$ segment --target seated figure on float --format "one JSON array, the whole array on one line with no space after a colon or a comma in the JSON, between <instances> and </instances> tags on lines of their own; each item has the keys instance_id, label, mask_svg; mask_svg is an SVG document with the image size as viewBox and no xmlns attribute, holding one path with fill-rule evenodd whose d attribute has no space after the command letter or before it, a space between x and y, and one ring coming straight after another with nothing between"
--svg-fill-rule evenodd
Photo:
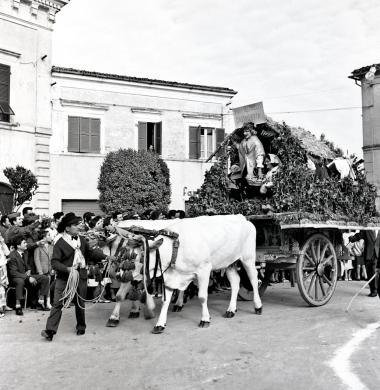
<instances>
[{"instance_id":1,"label":"seated figure on float","mask_svg":"<svg viewBox=\"0 0 380 390\"><path fill-rule=\"evenodd\" d=\"M269 189L269 192L273 186L273 179L276 174L277 174L281 163L277 155L273 154L268 154L265 159L264 164L267 170L266 174L265 175L264 181L260 188L260 193L263 194L267 194Z\"/></svg>"},{"instance_id":2,"label":"seated figure on float","mask_svg":"<svg viewBox=\"0 0 380 390\"><path fill-rule=\"evenodd\" d=\"M265 153L263 145L257 136L257 132L255 129L253 124L247 124L244 129L244 138L238 145L239 159L239 163L241 172L244 172L245 168L247 173L245 178L249 186L250 185L255 185L258 180L260 181L264 178L263 171L263 165ZM257 169L257 176L256 174L255 169Z\"/></svg>"}]
</instances>

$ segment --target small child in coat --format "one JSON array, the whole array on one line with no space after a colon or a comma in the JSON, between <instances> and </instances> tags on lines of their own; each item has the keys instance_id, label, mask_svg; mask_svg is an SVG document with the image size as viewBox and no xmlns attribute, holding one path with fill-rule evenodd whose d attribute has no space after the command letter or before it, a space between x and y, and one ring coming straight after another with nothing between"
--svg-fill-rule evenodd
<instances>
[{"instance_id":1,"label":"small child in coat","mask_svg":"<svg viewBox=\"0 0 380 390\"><path fill-rule=\"evenodd\" d=\"M53 243L52 245L53 240L50 229L45 229L47 230L42 231L39 239L44 241L43 245L37 247L34 252L34 261L37 272L40 275L46 275L50 278L52 271L51 261L53 252ZM51 309L50 299L50 295L44 296L44 302L42 303L46 308Z\"/></svg>"}]
</instances>

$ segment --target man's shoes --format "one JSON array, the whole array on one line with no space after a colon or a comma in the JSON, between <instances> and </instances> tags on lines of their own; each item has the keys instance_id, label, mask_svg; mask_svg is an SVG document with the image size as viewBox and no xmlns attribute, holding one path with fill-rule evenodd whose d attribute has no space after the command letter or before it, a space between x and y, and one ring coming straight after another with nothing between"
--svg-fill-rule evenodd
<instances>
[{"instance_id":1,"label":"man's shoes","mask_svg":"<svg viewBox=\"0 0 380 390\"><path fill-rule=\"evenodd\" d=\"M48 341L52 341L53 339L54 334L53 331L47 330L42 330L41 332L41 336L45 338Z\"/></svg>"},{"instance_id":2,"label":"man's shoes","mask_svg":"<svg viewBox=\"0 0 380 390\"><path fill-rule=\"evenodd\" d=\"M16 314L17 315L19 316L23 316L24 314L21 307L17 307L15 310Z\"/></svg>"},{"instance_id":3,"label":"man's shoes","mask_svg":"<svg viewBox=\"0 0 380 390\"><path fill-rule=\"evenodd\" d=\"M78 329L76 333L79 337L80 336L85 334L85 330L81 329Z\"/></svg>"},{"instance_id":4,"label":"man's shoes","mask_svg":"<svg viewBox=\"0 0 380 390\"><path fill-rule=\"evenodd\" d=\"M367 296L370 297L377 297L377 293L376 292L372 292Z\"/></svg>"}]
</instances>

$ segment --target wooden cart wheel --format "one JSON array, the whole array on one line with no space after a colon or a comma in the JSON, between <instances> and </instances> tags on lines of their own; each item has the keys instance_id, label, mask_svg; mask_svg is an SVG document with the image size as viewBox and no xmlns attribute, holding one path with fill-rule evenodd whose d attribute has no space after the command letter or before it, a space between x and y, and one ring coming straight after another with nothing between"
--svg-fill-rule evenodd
<instances>
[{"instance_id":1,"label":"wooden cart wheel","mask_svg":"<svg viewBox=\"0 0 380 390\"><path fill-rule=\"evenodd\" d=\"M302 248L301 253L298 259L296 268L297 284L302 297L310 306L321 306L327 303L331 298L335 290L337 282L337 276L338 266L336 254L334 247L329 239L324 234L314 234L306 241Z\"/></svg>"}]
</instances>

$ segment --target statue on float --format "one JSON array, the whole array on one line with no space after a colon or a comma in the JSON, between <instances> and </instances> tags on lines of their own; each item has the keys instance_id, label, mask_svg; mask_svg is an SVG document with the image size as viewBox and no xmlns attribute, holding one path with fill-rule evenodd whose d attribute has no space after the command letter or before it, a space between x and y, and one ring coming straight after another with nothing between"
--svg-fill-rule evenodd
<instances>
[{"instance_id":1,"label":"statue on float","mask_svg":"<svg viewBox=\"0 0 380 390\"><path fill-rule=\"evenodd\" d=\"M236 146L238 147L240 171L243 175L246 170L245 179L249 185L254 185L258 180L261 181L264 179L264 172L263 174L265 151L263 145L259 138L257 136L257 132L253 124L249 123L244 128L244 133L243 131L244 139Z\"/></svg>"}]
</instances>

